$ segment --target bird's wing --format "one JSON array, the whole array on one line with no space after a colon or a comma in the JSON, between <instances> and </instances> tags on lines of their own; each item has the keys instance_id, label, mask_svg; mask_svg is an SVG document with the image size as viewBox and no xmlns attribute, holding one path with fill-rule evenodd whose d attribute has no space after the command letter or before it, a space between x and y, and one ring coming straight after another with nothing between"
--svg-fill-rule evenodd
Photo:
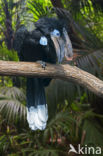
<instances>
[{"instance_id":1,"label":"bird's wing","mask_svg":"<svg viewBox=\"0 0 103 156\"><path fill-rule=\"evenodd\" d=\"M39 53L37 52L40 47L39 39L40 41L41 42L43 42L42 39L40 40L40 36L41 34L37 32L37 34L35 30L31 32L28 31L25 26L22 26L22 27L18 29L15 35L14 40L13 46L14 48L18 53L19 59L22 61L32 61L32 58L33 60L34 61L36 60L34 60L36 57L36 53ZM46 44L45 42L44 44ZM34 57L34 59L33 58Z\"/></svg>"},{"instance_id":2,"label":"bird's wing","mask_svg":"<svg viewBox=\"0 0 103 156\"><path fill-rule=\"evenodd\" d=\"M19 54L21 49L21 48L26 37L27 35L28 37L29 33L25 26L23 26L19 28L15 34L14 39L13 47Z\"/></svg>"}]
</instances>

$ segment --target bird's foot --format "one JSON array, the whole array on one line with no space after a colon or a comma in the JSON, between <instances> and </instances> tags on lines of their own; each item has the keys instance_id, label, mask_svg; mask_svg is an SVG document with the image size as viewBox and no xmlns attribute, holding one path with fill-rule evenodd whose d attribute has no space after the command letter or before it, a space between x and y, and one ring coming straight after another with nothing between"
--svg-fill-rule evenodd
<instances>
[{"instance_id":1,"label":"bird's foot","mask_svg":"<svg viewBox=\"0 0 103 156\"><path fill-rule=\"evenodd\" d=\"M44 71L46 67L46 63L42 61L41 66L42 64L42 68L44 68Z\"/></svg>"},{"instance_id":2,"label":"bird's foot","mask_svg":"<svg viewBox=\"0 0 103 156\"><path fill-rule=\"evenodd\" d=\"M45 71L46 66L46 62L42 61L36 61L41 64L42 67Z\"/></svg>"}]
</instances>

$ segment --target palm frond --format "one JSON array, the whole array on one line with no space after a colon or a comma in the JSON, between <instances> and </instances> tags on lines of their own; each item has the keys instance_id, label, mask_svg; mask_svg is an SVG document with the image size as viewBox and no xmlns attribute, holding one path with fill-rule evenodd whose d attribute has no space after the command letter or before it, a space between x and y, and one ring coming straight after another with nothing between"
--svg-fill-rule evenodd
<instances>
[{"instance_id":1,"label":"palm frond","mask_svg":"<svg viewBox=\"0 0 103 156\"><path fill-rule=\"evenodd\" d=\"M58 112L49 122L45 131L44 130L43 139L44 142L48 140L50 137L52 141L56 139L61 136L62 136L62 134L63 132L68 133L68 132L71 133L72 131L71 129L73 124L75 124L75 121L71 115L68 111L64 111L66 112Z\"/></svg>"},{"instance_id":2,"label":"palm frond","mask_svg":"<svg viewBox=\"0 0 103 156\"><path fill-rule=\"evenodd\" d=\"M97 37L91 29L91 32L89 28L88 30L87 27L81 25L74 20L70 12L64 9L58 8L54 8L54 10L57 14L60 19L62 18L66 20L68 25L69 25L68 32L70 36L73 46L74 47L78 47L80 49L90 50L91 52L91 50L101 48L103 44L102 43L98 37Z\"/></svg>"},{"instance_id":3,"label":"palm frond","mask_svg":"<svg viewBox=\"0 0 103 156\"><path fill-rule=\"evenodd\" d=\"M99 14L97 13L101 11L101 13L103 9L102 5L103 7L103 1L101 0L77 0L79 1L75 0L67 0L69 1L64 0L64 4L66 4L64 6L65 8L70 10L75 16L78 16L79 12L80 14L81 7L85 12L86 8L86 6L89 10L90 11L92 12L93 8L95 10L95 14Z\"/></svg>"},{"instance_id":4,"label":"palm frond","mask_svg":"<svg viewBox=\"0 0 103 156\"><path fill-rule=\"evenodd\" d=\"M25 106L18 101L13 99L7 99L7 98L4 100L5 99L1 100L0 101L0 112L2 115L3 116L9 121L13 121L16 122L17 120L18 119L26 121L25 120L26 114L26 110Z\"/></svg>"},{"instance_id":5,"label":"palm frond","mask_svg":"<svg viewBox=\"0 0 103 156\"><path fill-rule=\"evenodd\" d=\"M82 56L76 60L77 66L82 69L88 72L93 74L94 75L95 75L100 78L102 78L102 74L103 62L103 50L101 50L103 49L92 52L91 53L86 55L85 53L86 56Z\"/></svg>"},{"instance_id":6,"label":"palm frond","mask_svg":"<svg viewBox=\"0 0 103 156\"><path fill-rule=\"evenodd\" d=\"M32 15L32 21L34 21L34 22L38 20L39 18L47 16L52 16L51 12L52 8L51 7L51 3L50 2L46 3L41 2L43 1L37 0L31 0L33 1L28 0L27 2L27 6L29 14L31 13Z\"/></svg>"},{"instance_id":7,"label":"palm frond","mask_svg":"<svg viewBox=\"0 0 103 156\"><path fill-rule=\"evenodd\" d=\"M28 149L22 149L20 153L23 152L24 153L28 152L27 153L29 152L29 155L32 156L36 155L37 156L60 156L58 155L66 156L66 152L63 151L59 149L49 148L46 149L45 147L45 149L43 148L36 150L35 150L31 148L26 148Z\"/></svg>"},{"instance_id":8,"label":"palm frond","mask_svg":"<svg viewBox=\"0 0 103 156\"><path fill-rule=\"evenodd\" d=\"M0 96L0 112L2 115L3 116L9 121L14 121L15 123L18 119L20 120L24 120L25 122L26 118L26 108L24 104L22 102L24 101L25 97L22 91L19 89L15 87L7 88L9 87L5 87L1 89L0 92L2 92L2 94Z\"/></svg>"},{"instance_id":9,"label":"palm frond","mask_svg":"<svg viewBox=\"0 0 103 156\"><path fill-rule=\"evenodd\" d=\"M83 130L87 131L86 132L86 137L84 143L85 144L89 145L90 144L95 145L93 146L97 145L102 146L103 135L102 134L102 130L98 123L95 121L94 123L93 120L85 120L83 127Z\"/></svg>"},{"instance_id":10,"label":"palm frond","mask_svg":"<svg viewBox=\"0 0 103 156\"><path fill-rule=\"evenodd\" d=\"M0 90L1 93L7 97L14 99L19 99L17 100L21 101L25 100L25 96L22 90L16 87L1 87Z\"/></svg>"}]
</instances>

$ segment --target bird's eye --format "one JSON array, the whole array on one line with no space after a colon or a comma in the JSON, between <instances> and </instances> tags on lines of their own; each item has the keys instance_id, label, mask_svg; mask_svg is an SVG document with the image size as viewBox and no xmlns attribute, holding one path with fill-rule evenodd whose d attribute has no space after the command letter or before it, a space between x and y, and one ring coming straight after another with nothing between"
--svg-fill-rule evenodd
<instances>
[{"instance_id":1,"label":"bird's eye","mask_svg":"<svg viewBox=\"0 0 103 156\"><path fill-rule=\"evenodd\" d=\"M56 29L54 29L51 33L52 36L56 37L60 37L60 32Z\"/></svg>"}]
</instances>

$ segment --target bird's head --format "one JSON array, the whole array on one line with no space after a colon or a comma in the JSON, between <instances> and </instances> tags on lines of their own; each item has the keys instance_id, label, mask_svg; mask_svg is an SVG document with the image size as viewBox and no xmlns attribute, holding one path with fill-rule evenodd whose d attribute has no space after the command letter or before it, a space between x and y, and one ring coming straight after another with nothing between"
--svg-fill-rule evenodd
<instances>
[{"instance_id":1,"label":"bird's head","mask_svg":"<svg viewBox=\"0 0 103 156\"><path fill-rule=\"evenodd\" d=\"M73 56L73 51L71 42L66 29L65 22L61 20L59 20L55 18L41 18L41 19L37 21L35 25L37 29L38 29L45 35L43 36L49 37L52 41L54 45L56 52L57 58L59 63L61 63L64 57L66 57L67 60L72 60Z\"/></svg>"}]
</instances>

